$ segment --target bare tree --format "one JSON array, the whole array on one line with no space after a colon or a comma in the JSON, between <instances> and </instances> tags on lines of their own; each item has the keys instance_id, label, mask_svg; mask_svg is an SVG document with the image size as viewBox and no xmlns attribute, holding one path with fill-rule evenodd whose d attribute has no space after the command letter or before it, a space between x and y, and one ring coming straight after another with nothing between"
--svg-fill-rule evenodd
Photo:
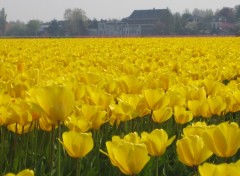
<instances>
[{"instance_id":1,"label":"bare tree","mask_svg":"<svg viewBox=\"0 0 240 176\"><path fill-rule=\"evenodd\" d=\"M5 35L6 26L7 20L6 22L7 14L6 15L5 10L3 7L2 10L0 12L0 35Z\"/></svg>"},{"instance_id":2,"label":"bare tree","mask_svg":"<svg viewBox=\"0 0 240 176\"><path fill-rule=\"evenodd\" d=\"M72 10L70 9L66 9L64 14L64 18L67 22L66 26L67 28L66 30L68 31L70 35L85 35L86 33L86 24L88 19L85 12L81 9L76 8Z\"/></svg>"}]
</instances>

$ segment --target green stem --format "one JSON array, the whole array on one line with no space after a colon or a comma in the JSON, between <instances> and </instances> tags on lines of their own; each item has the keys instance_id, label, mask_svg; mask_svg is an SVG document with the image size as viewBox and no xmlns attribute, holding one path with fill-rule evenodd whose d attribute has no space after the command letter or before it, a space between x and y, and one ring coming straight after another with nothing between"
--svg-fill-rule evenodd
<instances>
[{"instance_id":1,"label":"green stem","mask_svg":"<svg viewBox=\"0 0 240 176\"><path fill-rule=\"evenodd\" d=\"M25 161L24 165L25 169L27 166L28 152L29 138L29 134L27 133L28 134L23 134L25 139L26 139L25 142L26 145L25 148L26 146L25 151Z\"/></svg>"},{"instance_id":2,"label":"green stem","mask_svg":"<svg viewBox=\"0 0 240 176\"><path fill-rule=\"evenodd\" d=\"M58 157L57 170L57 176L61 176L61 152L60 148L61 150L61 145L59 141L58 144L58 151L57 149L58 153ZM58 121L58 139L60 139L61 135L61 130L60 121Z\"/></svg>"},{"instance_id":3,"label":"green stem","mask_svg":"<svg viewBox=\"0 0 240 176\"><path fill-rule=\"evenodd\" d=\"M156 161L157 159L156 164L156 176L158 176L158 157L156 157Z\"/></svg>"},{"instance_id":4,"label":"green stem","mask_svg":"<svg viewBox=\"0 0 240 176\"><path fill-rule=\"evenodd\" d=\"M78 159L77 160L77 165L76 176L80 176L81 174L81 167L82 159L80 158Z\"/></svg>"},{"instance_id":5,"label":"green stem","mask_svg":"<svg viewBox=\"0 0 240 176\"><path fill-rule=\"evenodd\" d=\"M50 146L51 144L50 149L50 167L52 171L53 168L53 157L54 143L54 129L55 129L54 125L52 125L52 129L50 139L51 137L51 142Z\"/></svg>"},{"instance_id":6,"label":"green stem","mask_svg":"<svg viewBox=\"0 0 240 176\"><path fill-rule=\"evenodd\" d=\"M1 143L0 148L1 146L0 151L0 155L2 158L6 158L1 156L5 155L4 154L3 151L3 147L6 145L4 144L5 138L4 140L5 135L3 127L0 127L1 129ZM3 169L3 165L2 167L4 159L1 159L0 162L0 171L4 170Z\"/></svg>"}]
</instances>

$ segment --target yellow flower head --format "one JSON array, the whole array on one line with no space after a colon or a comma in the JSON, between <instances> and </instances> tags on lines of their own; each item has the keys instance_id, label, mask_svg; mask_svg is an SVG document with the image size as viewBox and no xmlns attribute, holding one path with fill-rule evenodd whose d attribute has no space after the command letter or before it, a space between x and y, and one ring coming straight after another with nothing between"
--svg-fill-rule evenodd
<instances>
[{"instance_id":1,"label":"yellow flower head","mask_svg":"<svg viewBox=\"0 0 240 176\"><path fill-rule=\"evenodd\" d=\"M160 109L167 106L168 105L170 100L168 96L160 89L147 89L143 91L143 94L145 98L146 102L146 106L151 110L155 110Z\"/></svg>"},{"instance_id":2,"label":"yellow flower head","mask_svg":"<svg viewBox=\"0 0 240 176\"><path fill-rule=\"evenodd\" d=\"M109 157L113 165L118 167L123 174L129 175L138 174L143 168L149 160L151 158L148 156L148 152L146 147L145 144L137 143L132 143L136 142L135 138L132 142L128 142L127 140L132 141L135 135L136 134L130 134L132 135L125 137L130 139L123 140L119 137L115 136L112 141L107 141L106 144L108 154L107 152L101 151L101 152Z\"/></svg>"},{"instance_id":3,"label":"yellow flower head","mask_svg":"<svg viewBox=\"0 0 240 176\"><path fill-rule=\"evenodd\" d=\"M239 161L235 163L231 163L229 164L225 163L217 165L208 163L204 163L204 164L198 167L199 172L201 176L239 176L240 174L240 159Z\"/></svg>"},{"instance_id":4,"label":"yellow flower head","mask_svg":"<svg viewBox=\"0 0 240 176\"><path fill-rule=\"evenodd\" d=\"M201 135L205 132L206 128L210 127L211 126L207 126L206 122L197 122L195 123L194 123L190 125L189 125L183 129L183 134L184 136L197 135L201 137L203 136Z\"/></svg>"},{"instance_id":5,"label":"yellow flower head","mask_svg":"<svg viewBox=\"0 0 240 176\"><path fill-rule=\"evenodd\" d=\"M58 85L52 85L54 86L49 86L35 89L31 91L31 95L33 99L34 102L38 104L47 115L50 120L56 123L60 121L64 121L67 117L67 116L71 114L75 106L75 100L73 92L67 89L66 87Z\"/></svg>"},{"instance_id":6,"label":"yellow flower head","mask_svg":"<svg viewBox=\"0 0 240 176\"><path fill-rule=\"evenodd\" d=\"M220 157L230 157L234 155L238 150L240 146L240 130L237 124L238 123L232 122L233 123L224 122L220 124L211 128L208 128L203 135L203 138L206 144L211 151L215 154Z\"/></svg>"},{"instance_id":7,"label":"yellow flower head","mask_svg":"<svg viewBox=\"0 0 240 176\"><path fill-rule=\"evenodd\" d=\"M34 174L33 170L26 169L21 171L17 174L9 173L4 176L34 176Z\"/></svg>"},{"instance_id":8,"label":"yellow flower head","mask_svg":"<svg viewBox=\"0 0 240 176\"><path fill-rule=\"evenodd\" d=\"M187 111L185 107L175 106L174 109L174 116L176 123L183 124L184 124L191 121L193 119L193 115L191 111Z\"/></svg>"},{"instance_id":9,"label":"yellow flower head","mask_svg":"<svg viewBox=\"0 0 240 176\"><path fill-rule=\"evenodd\" d=\"M175 138L175 136L174 136L169 139L168 138L168 134L162 129L156 129L151 132L152 133L142 132L141 137L141 142L145 144L148 150L148 153L152 156L161 156L165 151L168 146L172 143Z\"/></svg>"},{"instance_id":10,"label":"yellow flower head","mask_svg":"<svg viewBox=\"0 0 240 176\"><path fill-rule=\"evenodd\" d=\"M83 157L91 151L94 145L93 143L92 134L90 133L80 133L73 131L67 131L69 132L64 132L62 136L63 140L61 143L62 143L69 156L75 158L81 158Z\"/></svg>"},{"instance_id":11,"label":"yellow flower head","mask_svg":"<svg viewBox=\"0 0 240 176\"><path fill-rule=\"evenodd\" d=\"M193 166L197 166L202 163L206 160L213 154L207 147L202 138L196 135L192 135L190 136L184 137L181 139L177 141L176 146L177 153L180 161L185 165L193 167Z\"/></svg>"}]
</instances>

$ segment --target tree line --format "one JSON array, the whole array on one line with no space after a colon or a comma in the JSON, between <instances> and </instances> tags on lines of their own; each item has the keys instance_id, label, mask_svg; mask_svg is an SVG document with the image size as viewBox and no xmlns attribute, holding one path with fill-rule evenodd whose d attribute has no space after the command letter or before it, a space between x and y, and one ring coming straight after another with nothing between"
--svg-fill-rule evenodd
<instances>
[{"instance_id":1,"label":"tree line","mask_svg":"<svg viewBox=\"0 0 240 176\"><path fill-rule=\"evenodd\" d=\"M154 35L206 35L210 34L219 35L240 35L240 5L237 5L233 8L227 7L223 7L223 8L214 12L211 9L203 10L195 8L192 12L186 9L182 14L178 13L173 13L168 9L169 13L165 15L162 19L157 22L154 27L155 28ZM98 25L98 21L95 19L92 20L88 18L84 10L78 8L72 9L66 9L64 13L64 20L60 21L54 19L49 22L43 22L39 20L30 20L26 23L20 21L8 22L7 19L7 14L4 8L0 11L0 36L74 36L91 35L91 29L97 29ZM121 21L120 20L109 20L104 21Z\"/></svg>"}]
</instances>

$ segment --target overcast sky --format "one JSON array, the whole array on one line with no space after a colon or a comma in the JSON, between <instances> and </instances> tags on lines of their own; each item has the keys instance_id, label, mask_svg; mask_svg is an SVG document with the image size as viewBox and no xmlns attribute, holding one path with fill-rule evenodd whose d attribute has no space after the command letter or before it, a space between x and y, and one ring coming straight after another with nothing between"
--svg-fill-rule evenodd
<instances>
[{"instance_id":1,"label":"overcast sky","mask_svg":"<svg viewBox=\"0 0 240 176\"><path fill-rule=\"evenodd\" d=\"M93 19L93 18L100 19L108 19L112 18L121 19L127 17L131 14L133 10L144 9L148 9L157 8L155 9L169 8L173 12L178 12L182 13L187 7L191 12L194 8L203 9L213 9L214 11L223 7L233 7L240 4L240 0L0 0L0 9L4 7L7 14L7 21L14 21L19 20L27 23L31 19L38 19L45 22L50 21L53 19L62 20L65 9L70 8L79 8L83 9L86 13L88 18Z\"/></svg>"}]
</instances>

